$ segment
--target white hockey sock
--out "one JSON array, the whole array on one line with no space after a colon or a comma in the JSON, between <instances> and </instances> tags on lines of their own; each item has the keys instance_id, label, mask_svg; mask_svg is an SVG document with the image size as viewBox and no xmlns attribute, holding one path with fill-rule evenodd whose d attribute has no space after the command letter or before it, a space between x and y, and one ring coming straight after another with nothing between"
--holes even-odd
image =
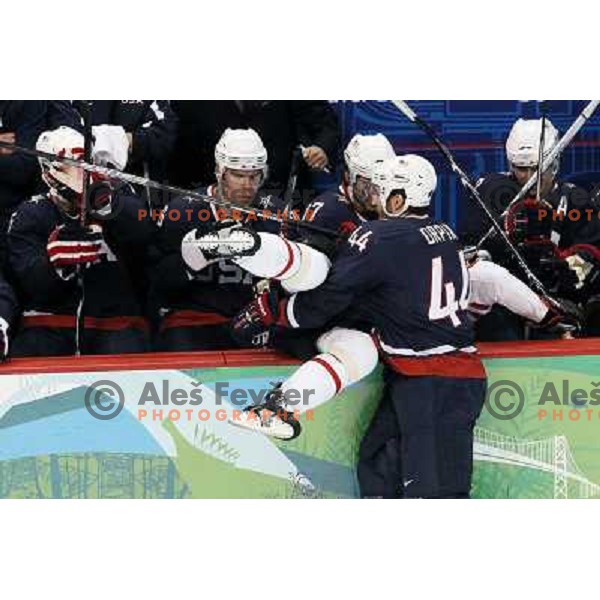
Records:
<instances>
[{"instance_id":1,"label":"white hockey sock","mask_svg":"<svg viewBox=\"0 0 600 600\"><path fill-rule=\"evenodd\" d=\"M297 410L302 413L315 408L326 402L342 391L347 384L348 378L345 366L336 358L332 354L324 353L311 358L295 371L282 385L282 391L287 394L289 401L287 408L290 412Z\"/></svg>"}]
</instances>

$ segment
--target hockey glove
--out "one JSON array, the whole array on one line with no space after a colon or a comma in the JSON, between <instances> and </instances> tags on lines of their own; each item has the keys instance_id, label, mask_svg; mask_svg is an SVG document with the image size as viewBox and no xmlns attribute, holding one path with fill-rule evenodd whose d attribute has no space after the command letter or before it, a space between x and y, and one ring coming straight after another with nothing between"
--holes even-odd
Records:
<instances>
[{"instance_id":1,"label":"hockey glove","mask_svg":"<svg viewBox=\"0 0 600 600\"><path fill-rule=\"evenodd\" d=\"M269 290L261 293L231 320L231 334L241 347L265 346L272 328L276 325L286 325L285 308L287 301L280 299L279 293L275 290Z\"/></svg>"},{"instance_id":2,"label":"hockey glove","mask_svg":"<svg viewBox=\"0 0 600 600\"><path fill-rule=\"evenodd\" d=\"M77 224L69 224L56 227L49 236L47 247L48 259L61 279L68 280L74 278L78 267L87 267L98 262L106 252L106 247L100 226L94 225L84 228Z\"/></svg>"},{"instance_id":3,"label":"hockey glove","mask_svg":"<svg viewBox=\"0 0 600 600\"><path fill-rule=\"evenodd\" d=\"M8 357L9 353L9 324L4 318L0 317L0 363L5 361Z\"/></svg>"},{"instance_id":4,"label":"hockey glove","mask_svg":"<svg viewBox=\"0 0 600 600\"><path fill-rule=\"evenodd\" d=\"M584 300L594 293L597 293L600 286L600 251L595 247L589 244L578 244L560 253L566 262L571 273L575 290L579 291Z\"/></svg>"}]
</instances>

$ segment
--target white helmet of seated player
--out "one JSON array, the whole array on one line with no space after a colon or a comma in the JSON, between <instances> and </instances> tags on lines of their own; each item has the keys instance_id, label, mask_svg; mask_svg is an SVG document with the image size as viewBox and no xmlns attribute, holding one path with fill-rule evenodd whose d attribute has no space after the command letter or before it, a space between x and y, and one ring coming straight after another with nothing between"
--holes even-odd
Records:
<instances>
[{"instance_id":1,"label":"white helmet of seated player","mask_svg":"<svg viewBox=\"0 0 600 600\"><path fill-rule=\"evenodd\" d=\"M73 217L78 215L82 204L84 173L83 169L45 158L39 158L43 179L50 189L50 196L57 206L67 215ZM36 150L42 152L76 160L82 160L84 156L84 136L76 130L63 126L54 130L43 132L39 137L36 144Z\"/></svg>"},{"instance_id":2,"label":"white helmet of seated player","mask_svg":"<svg viewBox=\"0 0 600 600\"><path fill-rule=\"evenodd\" d=\"M373 209L368 204L371 189L370 185L373 175L373 169L376 163L395 157L394 149L388 139L383 134L379 133L374 135L368 135L356 134L349 142L344 152L344 157L347 170L350 188L349 194L357 209L361 212L367 212Z\"/></svg>"},{"instance_id":3,"label":"white helmet of seated player","mask_svg":"<svg viewBox=\"0 0 600 600\"><path fill-rule=\"evenodd\" d=\"M215 148L216 175L220 193L223 198L232 201L248 204L253 200L260 186L266 179L268 174L267 151L258 133L252 129L233 129L227 128L221 137Z\"/></svg>"},{"instance_id":4,"label":"white helmet of seated player","mask_svg":"<svg viewBox=\"0 0 600 600\"><path fill-rule=\"evenodd\" d=\"M506 142L506 155L511 170L520 185L524 185L538 167L542 124L542 119L525 120L521 118L516 121L512 127ZM543 154L545 158L559 142L559 133L550 120L546 118L545 125ZM559 169L559 162L557 158L543 176L542 188L547 190L553 181ZM532 192L535 193L535 186Z\"/></svg>"},{"instance_id":5,"label":"white helmet of seated player","mask_svg":"<svg viewBox=\"0 0 600 600\"><path fill-rule=\"evenodd\" d=\"M428 208L437 186L437 177L433 165L423 157L412 154L407 154L394 157L376 165L373 174L373 183L378 193L379 208L381 216L394 217L399 217L405 214L411 208ZM392 196L401 196L398 200L398 207L390 206L390 200Z\"/></svg>"}]
</instances>

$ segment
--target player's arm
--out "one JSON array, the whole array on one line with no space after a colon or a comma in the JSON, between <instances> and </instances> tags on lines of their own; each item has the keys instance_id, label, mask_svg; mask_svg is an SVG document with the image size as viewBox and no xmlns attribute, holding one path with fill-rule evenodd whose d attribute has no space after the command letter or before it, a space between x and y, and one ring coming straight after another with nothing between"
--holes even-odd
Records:
<instances>
[{"instance_id":1,"label":"player's arm","mask_svg":"<svg viewBox=\"0 0 600 600\"><path fill-rule=\"evenodd\" d=\"M275 326L298 328L316 328L321 327L346 310L358 295L367 293L380 283L381 265L377 268L379 258L373 230L366 226L357 229L344 245L325 282L316 289L297 293L282 300L273 292L263 293L233 320L232 327L235 335L240 339L250 338L266 327Z\"/></svg>"},{"instance_id":2,"label":"player's arm","mask_svg":"<svg viewBox=\"0 0 600 600\"><path fill-rule=\"evenodd\" d=\"M13 213L7 235L9 263L20 287L29 297L44 304L63 297L66 292L71 288L75 294L76 286L74 279L61 278L57 269L51 262L48 249L49 243L49 235L46 224L43 219L44 215L37 212L37 207L30 202L25 202Z\"/></svg>"},{"instance_id":3,"label":"player's arm","mask_svg":"<svg viewBox=\"0 0 600 600\"><path fill-rule=\"evenodd\" d=\"M469 269L470 285L469 308L472 312L484 314L497 304L522 317L535 323L540 323L548 311L548 305L524 283L513 275L506 269L492 262L484 260L477 260Z\"/></svg>"},{"instance_id":4,"label":"player's arm","mask_svg":"<svg viewBox=\"0 0 600 600\"><path fill-rule=\"evenodd\" d=\"M185 199L175 199L172 204L166 207L163 212L165 216L159 224L158 230L151 248L151 253L153 266L151 278L154 287L157 292L171 292L184 289L194 278L194 274L203 270L210 263L204 257L201 250L195 248L190 239L195 236L197 231L187 219L185 210L190 207ZM175 213L179 211L181 218L177 220L168 217L171 210Z\"/></svg>"},{"instance_id":5,"label":"player's arm","mask_svg":"<svg viewBox=\"0 0 600 600\"><path fill-rule=\"evenodd\" d=\"M46 122L46 101L15 101L15 106L10 108L15 112L11 116L11 120L17 122L18 125L13 132L16 145L33 148L39 136L45 128ZM0 178L3 182L20 188L29 184L39 171L37 158L15 152L8 154L0 154Z\"/></svg>"},{"instance_id":6,"label":"player's arm","mask_svg":"<svg viewBox=\"0 0 600 600\"><path fill-rule=\"evenodd\" d=\"M103 224L103 228L122 243L138 248L148 244L156 233L156 226L152 219L147 207L145 200L138 196L131 187L127 185L112 191L107 188L106 193L106 199L99 198L97 211ZM97 195L102 196L102 188Z\"/></svg>"},{"instance_id":7,"label":"player's arm","mask_svg":"<svg viewBox=\"0 0 600 600\"><path fill-rule=\"evenodd\" d=\"M0 319L3 319L9 325L14 323L17 313L18 305L16 296L12 288L0 273Z\"/></svg>"},{"instance_id":8,"label":"player's arm","mask_svg":"<svg viewBox=\"0 0 600 600\"><path fill-rule=\"evenodd\" d=\"M326 162L318 168L326 166L333 167L337 163L340 139L338 119L334 109L327 101L311 101L298 100L290 101L291 111L298 135L299 140L307 149L314 148L320 149L324 153ZM309 165L312 166L309 158Z\"/></svg>"},{"instance_id":9,"label":"player's arm","mask_svg":"<svg viewBox=\"0 0 600 600\"><path fill-rule=\"evenodd\" d=\"M167 100L155 100L149 105L143 124L133 133L132 140L131 158L133 163L145 161L151 163L166 163L175 143L178 126L178 119Z\"/></svg>"}]
</instances>

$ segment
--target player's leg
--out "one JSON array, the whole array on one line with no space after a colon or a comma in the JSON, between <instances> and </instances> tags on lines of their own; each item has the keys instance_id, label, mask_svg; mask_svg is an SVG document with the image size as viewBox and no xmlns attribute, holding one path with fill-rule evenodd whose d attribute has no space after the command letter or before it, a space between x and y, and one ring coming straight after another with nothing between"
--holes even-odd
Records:
<instances>
[{"instance_id":1,"label":"player's leg","mask_svg":"<svg viewBox=\"0 0 600 600\"><path fill-rule=\"evenodd\" d=\"M484 403L486 387L486 381L482 379L454 379L444 378L438 387L438 399L440 403L436 431L438 454L438 473L441 497L450 498L468 498L470 494L473 462L473 430Z\"/></svg>"},{"instance_id":2,"label":"player's leg","mask_svg":"<svg viewBox=\"0 0 600 600\"><path fill-rule=\"evenodd\" d=\"M400 433L400 441L402 476L400 484L403 498L435 498L440 496L440 484L438 476L439 462L439 452L436 435L437 403L437 378L427 376L409 377L394 372L391 377L390 391Z\"/></svg>"},{"instance_id":3,"label":"player's leg","mask_svg":"<svg viewBox=\"0 0 600 600\"><path fill-rule=\"evenodd\" d=\"M22 357L67 356L74 355L76 351L75 330L70 328L27 327L23 327L17 334L11 346L11 356L15 358Z\"/></svg>"},{"instance_id":4,"label":"player's leg","mask_svg":"<svg viewBox=\"0 0 600 600\"><path fill-rule=\"evenodd\" d=\"M305 244L291 241L281 236L265 232L257 233L246 227L236 225L199 237L193 241L207 259L225 258L230 259L242 268L256 277L279 280L289 293L309 290L319 286L325 279L330 267L330 261L324 254Z\"/></svg>"},{"instance_id":5,"label":"player's leg","mask_svg":"<svg viewBox=\"0 0 600 600\"><path fill-rule=\"evenodd\" d=\"M405 377L398 374L392 386L393 401L400 429L401 448L402 481L404 498L468 498L470 493L473 453L473 429L484 402L486 385L485 380L441 377Z\"/></svg>"},{"instance_id":6,"label":"player's leg","mask_svg":"<svg viewBox=\"0 0 600 600\"><path fill-rule=\"evenodd\" d=\"M273 390L262 405L249 407L246 412L253 412L260 417L256 419L242 419L233 423L242 427L259 431L268 435L282 439L292 439L300 434L299 424L294 416L308 410L312 410L331 399L347 387L369 375L375 368L378 362L377 348L369 335L356 330L335 328L318 337L317 348L321 352L300 366L288 379Z\"/></svg>"},{"instance_id":7,"label":"player's leg","mask_svg":"<svg viewBox=\"0 0 600 600\"><path fill-rule=\"evenodd\" d=\"M382 399L368 428L361 442L357 470L357 475L362 498L397 498L401 493L401 469L400 460L401 454L399 430L389 388L387 385L383 392Z\"/></svg>"}]
</instances>

